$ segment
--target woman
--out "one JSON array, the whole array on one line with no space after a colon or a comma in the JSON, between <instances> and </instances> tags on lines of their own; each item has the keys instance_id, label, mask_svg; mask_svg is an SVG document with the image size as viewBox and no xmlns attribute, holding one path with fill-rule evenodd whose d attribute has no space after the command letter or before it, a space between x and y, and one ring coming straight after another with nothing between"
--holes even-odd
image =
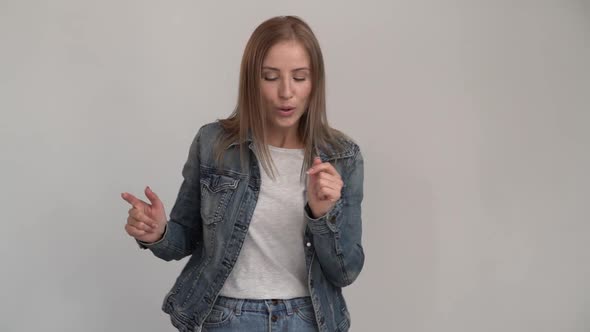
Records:
<instances>
[{"instance_id":1,"label":"woman","mask_svg":"<svg viewBox=\"0 0 590 332\"><path fill-rule=\"evenodd\" d=\"M158 257L168 261L191 256L163 303L163 310L170 315L172 324L181 331L348 331L350 324L350 317L341 289L354 281L363 267L364 255L361 243L361 203L363 196L363 160L358 146L340 132L328 126L326 115L324 66L319 44L308 25L296 16L274 17L262 23L253 33L246 46L241 65L237 107L230 117L201 127L191 145L188 158L182 170L184 180L168 221L162 202L148 186L145 191L149 204L128 193L121 196L132 205L125 229L143 249L148 248Z\"/></svg>"}]
</instances>

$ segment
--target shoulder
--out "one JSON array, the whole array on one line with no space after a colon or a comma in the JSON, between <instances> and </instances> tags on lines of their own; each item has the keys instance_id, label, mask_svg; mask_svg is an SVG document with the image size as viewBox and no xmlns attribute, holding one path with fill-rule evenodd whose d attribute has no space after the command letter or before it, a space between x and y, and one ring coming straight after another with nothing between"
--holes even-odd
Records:
<instances>
[{"instance_id":1,"label":"shoulder","mask_svg":"<svg viewBox=\"0 0 590 332\"><path fill-rule=\"evenodd\" d=\"M212 146L219 140L219 136L223 129L219 123L216 121L214 122L207 123L199 127L192 141L190 149L191 156L195 157L200 156L209 155L213 151Z\"/></svg>"},{"instance_id":2,"label":"shoulder","mask_svg":"<svg viewBox=\"0 0 590 332\"><path fill-rule=\"evenodd\" d=\"M211 147L217 143L223 135L225 131L219 121L207 123L200 127L195 135L192 143L195 147L198 146L202 149L202 148Z\"/></svg>"},{"instance_id":3,"label":"shoulder","mask_svg":"<svg viewBox=\"0 0 590 332\"><path fill-rule=\"evenodd\" d=\"M213 122L207 123L201 126L197 132L197 136L202 139L205 138L214 138L218 136L219 134L223 132L223 129L219 121L215 121Z\"/></svg>"},{"instance_id":4,"label":"shoulder","mask_svg":"<svg viewBox=\"0 0 590 332\"><path fill-rule=\"evenodd\" d=\"M331 133L332 139L326 144L328 145L320 149L320 155L323 159L327 160L347 158L355 158L360 155L360 147L350 136L346 134L341 131L335 129L331 129Z\"/></svg>"}]
</instances>

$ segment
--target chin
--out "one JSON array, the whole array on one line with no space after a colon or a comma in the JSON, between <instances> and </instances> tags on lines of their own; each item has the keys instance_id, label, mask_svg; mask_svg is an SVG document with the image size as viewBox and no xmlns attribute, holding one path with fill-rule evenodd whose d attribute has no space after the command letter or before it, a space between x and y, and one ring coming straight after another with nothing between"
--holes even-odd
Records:
<instances>
[{"instance_id":1,"label":"chin","mask_svg":"<svg viewBox=\"0 0 590 332\"><path fill-rule=\"evenodd\" d=\"M286 129L297 128L297 127L299 123L299 118L295 119L275 119L272 121L272 125L276 128Z\"/></svg>"},{"instance_id":2,"label":"chin","mask_svg":"<svg viewBox=\"0 0 590 332\"><path fill-rule=\"evenodd\" d=\"M294 116L296 115L286 118L277 117L273 117L269 119L269 124L274 127L276 128L285 129L289 129L293 127L297 127L301 118L301 116Z\"/></svg>"}]
</instances>

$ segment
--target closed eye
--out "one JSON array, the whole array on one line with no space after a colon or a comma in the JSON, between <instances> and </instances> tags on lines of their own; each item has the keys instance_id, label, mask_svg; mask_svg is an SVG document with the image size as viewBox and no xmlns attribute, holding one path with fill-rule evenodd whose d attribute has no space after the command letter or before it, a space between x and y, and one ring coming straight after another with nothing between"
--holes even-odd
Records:
<instances>
[{"instance_id":1,"label":"closed eye","mask_svg":"<svg viewBox=\"0 0 590 332\"><path fill-rule=\"evenodd\" d=\"M275 81L279 78L277 77L264 77L262 78L266 81ZM295 77L292 79L298 82L304 81L307 79L305 78Z\"/></svg>"}]
</instances>

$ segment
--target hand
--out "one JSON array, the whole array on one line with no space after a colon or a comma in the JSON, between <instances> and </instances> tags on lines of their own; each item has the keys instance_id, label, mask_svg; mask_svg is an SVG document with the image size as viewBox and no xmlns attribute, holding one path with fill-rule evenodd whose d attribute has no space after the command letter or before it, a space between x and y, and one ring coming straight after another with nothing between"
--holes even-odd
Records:
<instances>
[{"instance_id":1,"label":"hand","mask_svg":"<svg viewBox=\"0 0 590 332\"><path fill-rule=\"evenodd\" d=\"M163 204L156 194L147 186L144 193L150 201L151 205L137 198L131 194L126 192L121 194L122 198L133 206L129 210L129 214L125 228L126 232L131 236L140 241L149 243L157 241L162 238L167 222L167 220Z\"/></svg>"},{"instance_id":2,"label":"hand","mask_svg":"<svg viewBox=\"0 0 590 332\"><path fill-rule=\"evenodd\" d=\"M328 162L322 163L320 158L316 157L311 168L306 172L309 176L307 190L307 198L309 206L313 214L311 217L316 218L323 216L330 210L341 197L341 191L343 186L343 182L340 175L334 167Z\"/></svg>"}]
</instances>

